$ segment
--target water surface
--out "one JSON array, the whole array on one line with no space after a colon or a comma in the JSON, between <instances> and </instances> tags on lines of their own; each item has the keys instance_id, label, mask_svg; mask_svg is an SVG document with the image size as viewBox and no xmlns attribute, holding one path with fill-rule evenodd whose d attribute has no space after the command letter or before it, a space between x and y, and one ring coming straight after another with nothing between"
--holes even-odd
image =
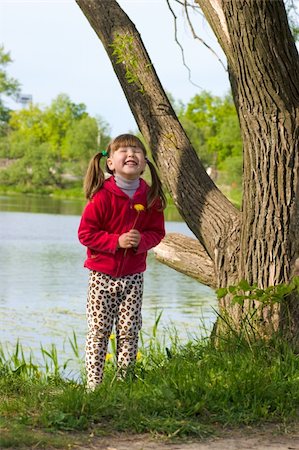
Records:
<instances>
[{"instance_id":1,"label":"water surface","mask_svg":"<svg viewBox=\"0 0 299 450\"><path fill-rule=\"evenodd\" d=\"M20 197L4 197L0 198L0 304L0 341L5 345L14 345L19 339L26 348L39 349L41 344L46 347L53 343L67 355L70 350L66 344L74 329L78 339L79 345L83 352L86 329L85 312L88 272L83 266L85 255L85 248L77 241L77 230L83 205L82 202L64 201L34 200ZM211 330L215 317L216 299L213 291L194 280L156 261L151 251L148 257L148 266L145 275L145 283L143 309L143 332L150 334L157 315L162 311L162 318L159 326L160 332L170 326L175 326L180 336L184 339L190 334L202 334L204 326ZM191 232L183 222L172 222L166 221L167 232L180 232L191 236Z\"/></svg>"}]
</instances>

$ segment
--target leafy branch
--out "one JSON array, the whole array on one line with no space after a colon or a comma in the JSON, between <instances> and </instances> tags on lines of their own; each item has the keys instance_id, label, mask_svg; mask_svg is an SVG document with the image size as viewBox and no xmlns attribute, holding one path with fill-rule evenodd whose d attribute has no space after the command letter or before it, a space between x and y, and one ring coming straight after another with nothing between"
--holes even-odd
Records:
<instances>
[{"instance_id":1,"label":"leafy branch","mask_svg":"<svg viewBox=\"0 0 299 450\"><path fill-rule=\"evenodd\" d=\"M218 300L228 295L232 295L232 304L238 304L243 306L245 300L254 301L258 301L264 305L272 305L276 303L280 303L284 301L286 297L295 292L299 293L299 277L295 276L289 284L279 284L275 286L270 286L264 289L257 287L257 284L250 285L247 280L242 280L236 285L231 285L226 288L220 288L216 291Z\"/></svg>"}]
</instances>

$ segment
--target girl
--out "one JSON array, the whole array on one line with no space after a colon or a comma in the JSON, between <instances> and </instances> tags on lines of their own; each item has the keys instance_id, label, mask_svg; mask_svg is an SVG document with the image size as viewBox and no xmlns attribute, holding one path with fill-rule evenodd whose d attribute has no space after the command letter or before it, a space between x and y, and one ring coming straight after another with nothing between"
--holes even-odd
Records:
<instances>
[{"instance_id":1,"label":"girl","mask_svg":"<svg viewBox=\"0 0 299 450\"><path fill-rule=\"evenodd\" d=\"M160 181L154 166L146 157L146 149L138 138L129 134L124 134L115 138L109 145L106 151L96 154L89 164L84 183L85 194L89 201L83 213L78 232L79 241L87 248L87 258L84 264L90 270L87 307L87 317L88 331L86 345L86 361L87 385L89 389L94 389L102 380L104 364L110 335L115 321L117 344L117 359L119 375L125 373L130 363L134 362L137 354L138 336L142 323L141 312L143 289L143 272L145 271L147 251L158 244L165 235L163 210L166 204ZM148 164L153 180L150 188L140 176ZM100 165L100 161L103 156L107 156L106 169L112 176L106 179Z\"/></svg>"}]
</instances>

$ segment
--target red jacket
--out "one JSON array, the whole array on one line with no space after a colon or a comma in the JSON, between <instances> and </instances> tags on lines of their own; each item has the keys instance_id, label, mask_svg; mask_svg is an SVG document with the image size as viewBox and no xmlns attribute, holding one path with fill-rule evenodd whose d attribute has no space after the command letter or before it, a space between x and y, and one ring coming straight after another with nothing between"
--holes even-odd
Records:
<instances>
[{"instance_id":1,"label":"red jacket","mask_svg":"<svg viewBox=\"0 0 299 450\"><path fill-rule=\"evenodd\" d=\"M81 243L87 247L87 257L84 266L90 269L116 277L120 277L145 271L147 251L158 244L165 235L163 212L158 210L159 202L148 210L146 206L146 200L149 187L144 180L140 178L140 185L131 200L116 184L113 175L104 182L103 186L86 205L79 225L78 236ZM124 249L118 248L118 239L120 235L130 230L135 222L134 228L140 232L141 240L137 249ZM133 207L137 204L143 205L145 209L139 212Z\"/></svg>"}]
</instances>

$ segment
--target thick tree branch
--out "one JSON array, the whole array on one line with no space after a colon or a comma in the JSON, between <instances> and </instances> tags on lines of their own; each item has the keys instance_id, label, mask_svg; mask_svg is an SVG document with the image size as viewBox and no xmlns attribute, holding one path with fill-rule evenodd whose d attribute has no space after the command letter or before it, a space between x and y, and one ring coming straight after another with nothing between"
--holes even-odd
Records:
<instances>
[{"instance_id":1,"label":"thick tree branch","mask_svg":"<svg viewBox=\"0 0 299 450\"><path fill-rule=\"evenodd\" d=\"M217 38L230 64L233 62L233 58L230 58L231 53L230 48L231 46L229 33L227 28L227 24L222 5L222 0L195 0L203 11L204 15L209 23Z\"/></svg>"},{"instance_id":2,"label":"thick tree branch","mask_svg":"<svg viewBox=\"0 0 299 450\"><path fill-rule=\"evenodd\" d=\"M197 240L177 233L168 233L160 244L154 248L154 252L158 260L172 268L189 276L196 279L200 282L213 288L216 288L216 278L214 270L214 265L209 256Z\"/></svg>"}]
</instances>

